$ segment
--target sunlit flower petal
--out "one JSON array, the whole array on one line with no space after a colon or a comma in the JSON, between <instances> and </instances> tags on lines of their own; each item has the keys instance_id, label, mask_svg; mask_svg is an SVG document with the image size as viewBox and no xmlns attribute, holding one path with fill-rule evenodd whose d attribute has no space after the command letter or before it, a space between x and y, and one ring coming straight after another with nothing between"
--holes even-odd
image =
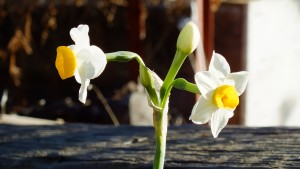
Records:
<instances>
[{"instance_id":1,"label":"sunlit flower petal","mask_svg":"<svg viewBox=\"0 0 300 169\"><path fill-rule=\"evenodd\" d=\"M221 81L221 80L216 77L212 72L206 71L202 71L204 72L199 72L195 74L195 81L201 93L205 98L207 97L206 94L210 91L214 89L220 85Z\"/></svg>"},{"instance_id":2,"label":"sunlit flower petal","mask_svg":"<svg viewBox=\"0 0 300 169\"><path fill-rule=\"evenodd\" d=\"M205 123L209 121L210 123L212 134L216 138L220 132L227 124L229 119L233 116L233 112L236 108L239 103L239 97L245 90L248 80L248 73L244 71L245 72L230 73L230 68L228 63L225 58L221 55L214 52L209 67L209 71L199 72L195 74L195 79L196 83L202 95L199 100L195 105L192 111L190 119L195 123L200 124Z\"/></svg>"},{"instance_id":3,"label":"sunlit flower petal","mask_svg":"<svg viewBox=\"0 0 300 169\"><path fill-rule=\"evenodd\" d=\"M70 32L70 35L72 39L78 47L82 48L90 46L90 42L89 35L88 36L89 29L88 25L80 25L76 28L72 28Z\"/></svg>"},{"instance_id":4,"label":"sunlit flower petal","mask_svg":"<svg viewBox=\"0 0 300 169\"><path fill-rule=\"evenodd\" d=\"M202 124L206 123L211 119L213 112L217 111L219 109L215 106L214 106L211 100L207 100L202 96L201 95L198 101L194 106L190 117L188 118L191 120L195 123L198 124Z\"/></svg>"},{"instance_id":5,"label":"sunlit flower petal","mask_svg":"<svg viewBox=\"0 0 300 169\"><path fill-rule=\"evenodd\" d=\"M90 82L90 80L88 79L83 80L82 78L82 81L79 92L79 99L78 97L79 101L82 101L80 102L84 103L86 102L87 94L87 88Z\"/></svg>"},{"instance_id":6,"label":"sunlit flower petal","mask_svg":"<svg viewBox=\"0 0 300 169\"><path fill-rule=\"evenodd\" d=\"M221 55L217 53L214 52L212 56L211 61L209 67L209 72L213 73L216 77L221 78L225 78L230 72L230 67L228 63L225 58Z\"/></svg>"},{"instance_id":7,"label":"sunlit flower petal","mask_svg":"<svg viewBox=\"0 0 300 169\"><path fill-rule=\"evenodd\" d=\"M212 116L210 123L212 133L214 138L216 138L222 129L227 125L229 118L233 116L233 112L232 110L224 109L219 109L213 113Z\"/></svg>"},{"instance_id":8,"label":"sunlit flower petal","mask_svg":"<svg viewBox=\"0 0 300 169\"><path fill-rule=\"evenodd\" d=\"M78 52L76 56L77 56L78 64L78 69L79 75L88 79L92 79L96 73L95 71L96 71L95 67L93 63L93 59L91 55L91 51L87 49L82 49L84 50L80 50L80 52Z\"/></svg>"},{"instance_id":9,"label":"sunlit flower petal","mask_svg":"<svg viewBox=\"0 0 300 169\"><path fill-rule=\"evenodd\" d=\"M99 76L103 71L107 62L104 54L101 49L95 46L91 46L91 47L80 50L77 54L78 65L78 69L77 69L80 76L83 76L88 79L92 79Z\"/></svg>"},{"instance_id":10,"label":"sunlit flower petal","mask_svg":"<svg viewBox=\"0 0 300 169\"><path fill-rule=\"evenodd\" d=\"M92 63L95 69L95 73L93 77L91 79L98 77L104 70L107 63L106 57L104 53L99 47L93 45L90 47L91 57ZM102 64L99 64L100 63Z\"/></svg>"},{"instance_id":11,"label":"sunlit flower petal","mask_svg":"<svg viewBox=\"0 0 300 169\"><path fill-rule=\"evenodd\" d=\"M242 71L240 72L232 73L227 76L225 80L225 83L229 81L234 81L233 87L234 85L236 89L236 90L239 95L239 96L245 91L248 81L248 72L244 71Z\"/></svg>"}]
</instances>

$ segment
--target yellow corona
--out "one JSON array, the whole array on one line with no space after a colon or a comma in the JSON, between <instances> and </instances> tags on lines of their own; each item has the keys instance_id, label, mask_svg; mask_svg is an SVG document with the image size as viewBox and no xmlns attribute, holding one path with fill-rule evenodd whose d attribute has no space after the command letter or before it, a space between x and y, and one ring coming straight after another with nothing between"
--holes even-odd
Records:
<instances>
[{"instance_id":1,"label":"yellow corona","mask_svg":"<svg viewBox=\"0 0 300 169\"><path fill-rule=\"evenodd\" d=\"M57 49L57 55L55 63L55 65L61 78L64 79L68 78L73 76L75 71L76 65L76 59L73 52L69 47L63 46L59 46Z\"/></svg>"},{"instance_id":2,"label":"yellow corona","mask_svg":"<svg viewBox=\"0 0 300 169\"><path fill-rule=\"evenodd\" d=\"M215 91L213 98L214 103L215 103L218 108L223 108L232 109L236 108L239 103L239 98L238 94L233 86L225 85L221 85L223 86L218 87Z\"/></svg>"}]
</instances>

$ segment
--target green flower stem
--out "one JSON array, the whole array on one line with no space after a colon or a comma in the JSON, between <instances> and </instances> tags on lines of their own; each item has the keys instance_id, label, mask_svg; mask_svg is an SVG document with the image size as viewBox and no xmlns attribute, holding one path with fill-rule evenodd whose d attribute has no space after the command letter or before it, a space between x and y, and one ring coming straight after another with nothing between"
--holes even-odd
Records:
<instances>
[{"instance_id":1,"label":"green flower stem","mask_svg":"<svg viewBox=\"0 0 300 169\"><path fill-rule=\"evenodd\" d=\"M144 65L145 67L145 65L141 57L137 54L132 52L126 51L117 51L119 52L106 53L106 58L108 62L112 61L121 62L128 62L134 59L136 59L136 60L140 65Z\"/></svg>"},{"instance_id":2,"label":"green flower stem","mask_svg":"<svg viewBox=\"0 0 300 169\"><path fill-rule=\"evenodd\" d=\"M188 55L180 50L177 49L176 53L168 73L162 85L160 92L161 103L160 104L161 109L159 110L155 110L154 108L153 120L155 129L156 137L156 151L153 168L156 169L163 169L164 167L164 163L166 147L166 141L167 131L168 121L167 117L168 109L168 104L171 88L172 90L173 82L178 72L184 61Z\"/></svg>"},{"instance_id":3,"label":"green flower stem","mask_svg":"<svg viewBox=\"0 0 300 169\"><path fill-rule=\"evenodd\" d=\"M160 91L160 96L161 98L170 97L166 95L170 85L171 85L184 61L188 55L180 50L177 49L175 56L173 60L170 68L164 81Z\"/></svg>"},{"instance_id":4,"label":"green flower stem","mask_svg":"<svg viewBox=\"0 0 300 169\"><path fill-rule=\"evenodd\" d=\"M189 82L182 78L177 78L179 79L175 79L173 82L173 87L177 88L178 89L187 91L193 93L197 94L201 94L201 92L200 92L198 87L196 87L198 86L194 84Z\"/></svg>"},{"instance_id":5,"label":"green flower stem","mask_svg":"<svg viewBox=\"0 0 300 169\"><path fill-rule=\"evenodd\" d=\"M139 63L140 78L141 82L147 91L153 103L157 106L159 105L159 101L158 97L160 97L156 94L153 82L152 76L149 69L146 67L141 57L137 54L132 52L126 51L117 51L119 52L106 53L106 58L108 62L113 62L111 61L120 62L128 62L134 59Z\"/></svg>"},{"instance_id":6,"label":"green flower stem","mask_svg":"<svg viewBox=\"0 0 300 169\"><path fill-rule=\"evenodd\" d=\"M168 110L168 106L166 106L164 107L166 108L158 110L154 109L153 116L153 122L155 130L156 142L156 146L154 162L153 169L162 169L164 168L164 164L166 148L166 141L168 122L168 115L167 117Z\"/></svg>"},{"instance_id":7,"label":"green flower stem","mask_svg":"<svg viewBox=\"0 0 300 169\"><path fill-rule=\"evenodd\" d=\"M174 80L178 72L184 61L188 55L180 50L177 50L175 56L168 73L163 83L159 94L157 95L153 82L153 77L150 70L146 67L143 61L140 56L135 53L126 51L122 51L110 53L106 53L106 57L108 62L112 61L121 62L128 62L134 59L139 63L140 67L139 69L140 73L140 78L141 82L146 89L152 102L154 103L153 111L153 122L155 130L156 142L156 148L153 169L164 169L164 164L166 148L166 142L168 122L168 104L169 100L170 92L173 86L179 89L184 90L195 93L200 93L196 85L188 82L184 79L181 78Z\"/></svg>"}]
</instances>

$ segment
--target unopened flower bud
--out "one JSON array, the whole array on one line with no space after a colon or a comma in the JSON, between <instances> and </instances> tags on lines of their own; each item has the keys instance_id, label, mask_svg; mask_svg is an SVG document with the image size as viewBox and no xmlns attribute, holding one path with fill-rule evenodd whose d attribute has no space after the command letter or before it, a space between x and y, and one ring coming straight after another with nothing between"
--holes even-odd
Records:
<instances>
[{"instance_id":1,"label":"unopened flower bud","mask_svg":"<svg viewBox=\"0 0 300 169\"><path fill-rule=\"evenodd\" d=\"M188 22L183 28L181 31L177 40L177 48L183 52L187 54L189 54L193 52L195 50L199 43L200 39L200 35L198 27L192 22Z\"/></svg>"}]
</instances>

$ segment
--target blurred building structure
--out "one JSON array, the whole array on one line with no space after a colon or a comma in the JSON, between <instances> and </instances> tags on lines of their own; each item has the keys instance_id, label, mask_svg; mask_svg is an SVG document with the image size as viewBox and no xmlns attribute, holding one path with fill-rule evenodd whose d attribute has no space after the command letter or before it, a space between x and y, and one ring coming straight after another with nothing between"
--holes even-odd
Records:
<instances>
[{"instance_id":1,"label":"blurred building structure","mask_svg":"<svg viewBox=\"0 0 300 169\"><path fill-rule=\"evenodd\" d=\"M87 122L105 124L110 124L111 122L98 98L94 91L90 91L88 95L88 101L85 106L77 101L79 84L72 78L62 81L59 77L54 65L56 54L56 47L62 45L69 45L73 43L69 35L70 29L80 24L88 24L90 28L90 36L91 44L97 45L106 53L121 50L127 50L135 52L142 56L148 67L164 78L170 65L176 50L176 40L182 25L192 17L190 1L180 0L175 1L163 0L92 0L88 1L82 0L53 0L49 1L39 0L0 0L0 71L1 75L0 82L0 97L5 96L2 101L6 101L3 112L50 119L61 118L68 122ZM133 60L130 64L118 63L109 63L104 73L98 78L91 82L101 90L122 124L129 123L128 107L130 91L122 88L132 81L137 81L138 69L137 65ZM174 91L170 102L173 114L177 114L181 117L187 119L196 98L192 93ZM184 63L179 75L193 82L193 59ZM180 104L177 103L179 99L191 101Z\"/></svg>"},{"instance_id":2,"label":"blurred building structure","mask_svg":"<svg viewBox=\"0 0 300 169\"><path fill-rule=\"evenodd\" d=\"M247 89L246 100L246 109L245 124L249 126L300 126L300 80L299 76L300 72L300 0L278 0L274 1L266 0L249 1L247 31L248 29L247 52L247 69L250 73L250 78L249 85Z\"/></svg>"},{"instance_id":3,"label":"blurred building structure","mask_svg":"<svg viewBox=\"0 0 300 169\"><path fill-rule=\"evenodd\" d=\"M73 43L69 35L69 29L83 23L90 26L91 43L97 45L106 53L119 50L127 50L135 52L142 56L148 67L156 72L161 78L165 77L174 55L176 48L176 41L180 30L186 21L193 20L200 29L202 42L196 51L184 64L178 75L194 83L194 71L206 70L213 50L221 54L228 60L233 72L245 70L249 71L250 77L249 85L246 92L242 97L234 117L230 119L229 124L243 124L251 126L300 125L298 121L300 114L299 88L300 83L298 79L300 56L300 1L296 0L164 0L67 0L54 0L50 1L38 0L0 0L0 98L4 92L7 97L6 107L7 113L16 113L22 115L52 119L60 118L68 122L85 122L103 124L111 124L109 117L94 91L89 91L87 105L82 105L77 99L79 86L73 78L62 81L59 77L54 66L56 47L62 45L69 45ZM128 88L132 82L137 83L138 67L134 61L128 64L120 63L109 63L103 74L92 82L104 95L121 124L130 124L129 106L132 93L141 94L137 88ZM171 96L170 105L170 115L183 123L189 123L188 117L197 98L195 95L174 89Z\"/></svg>"}]
</instances>

